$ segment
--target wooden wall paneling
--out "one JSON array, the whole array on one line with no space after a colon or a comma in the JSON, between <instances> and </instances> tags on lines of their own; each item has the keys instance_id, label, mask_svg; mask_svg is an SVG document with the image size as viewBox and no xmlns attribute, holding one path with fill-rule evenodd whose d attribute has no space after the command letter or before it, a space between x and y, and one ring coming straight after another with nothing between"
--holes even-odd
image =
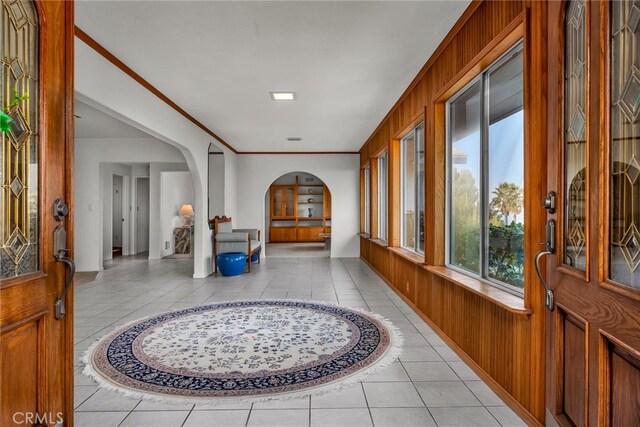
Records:
<instances>
[{"instance_id":1,"label":"wooden wall paneling","mask_svg":"<svg viewBox=\"0 0 640 427\"><path fill-rule=\"evenodd\" d=\"M360 253L361 257L367 260L371 258L370 249L370 240L362 236L360 236Z\"/></svg>"},{"instance_id":2,"label":"wooden wall paneling","mask_svg":"<svg viewBox=\"0 0 640 427\"><path fill-rule=\"evenodd\" d=\"M474 1L423 69L364 145L361 153L380 150L385 144L389 144L389 248L399 247L399 205L399 142L396 137L419 113L425 117L425 180L427 213L425 217L426 232L432 236L425 250L425 260L432 265L442 265L444 261L444 245L445 145L436 141L444 141L444 106L433 103L446 85L450 85L459 73L507 28L519 24L515 21L526 11L531 24L527 29L526 65L528 72L526 110L535 113L526 115L528 145L546 145L546 107L544 95L546 58L545 29L546 6L541 2L506 1L502 2ZM415 305L417 310L460 350L465 358L470 358L493 382L494 389L500 389L510 397L510 405L531 424L541 424L544 420L544 361L539 356L544 353L544 314L538 281L533 279L531 264L527 265L528 298L525 304L535 313L529 317L512 314L490 302L465 290L454 284L413 264L390 250L386 252L370 249L361 238L363 259L371 264L382 277ZM546 184L545 177L535 177L526 182L528 194L540 193ZM528 164L538 164L546 153L531 151L527 159ZM527 212L527 224L539 222L544 213ZM529 241L544 232L544 227L530 231ZM389 261L387 274L380 257L386 257Z\"/></svg>"}]
</instances>

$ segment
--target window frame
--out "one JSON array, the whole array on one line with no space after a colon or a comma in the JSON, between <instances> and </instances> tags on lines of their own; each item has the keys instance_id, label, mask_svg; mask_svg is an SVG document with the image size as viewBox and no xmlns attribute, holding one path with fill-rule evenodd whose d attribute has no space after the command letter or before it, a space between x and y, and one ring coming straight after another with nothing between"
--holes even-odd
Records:
<instances>
[{"instance_id":1,"label":"window frame","mask_svg":"<svg viewBox=\"0 0 640 427\"><path fill-rule=\"evenodd\" d=\"M378 201L378 217L377 225L378 231L377 235L379 241L388 242L388 236L389 226L388 222L389 198L389 152L386 151L376 159L377 165L377 171L378 177L377 181L378 189L377 193ZM384 160L384 168L380 166ZM384 176L380 173L384 170ZM384 223L384 233L382 232L383 228ZM384 194L384 200L382 197Z\"/></svg>"},{"instance_id":2,"label":"window frame","mask_svg":"<svg viewBox=\"0 0 640 427\"><path fill-rule=\"evenodd\" d=\"M498 68L511 59L517 51L523 54L523 68L525 57L524 40L521 38L462 87L444 102L445 124L445 235L445 267L505 291L519 297L524 298L526 283L521 288L488 276L489 264L488 254L489 250L489 187L489 159L488 155L490 118L489 111L489 92L488 77L492 71ZM466 91L479 82L480 84L479 93L481 97L480 102L480 163L479 167L480 175L480 181L478 185L480 224L479 273L474 272L452 264L451 259L452 168L452 153L451 104L466 93ZM526 130L523 125L523 142L526 150ZM523 91L526 84L523 80ZM523 172L525 166L523 161ZM523 102L523 111L525 106Z\"/></svg>"},{"instance_id":3,"label":"window frame","mask_svg":"<svg viewBox=\"0 0 640 427\"><path fill-rule=\"evenodd\" d=\"M399 244L402 249L416 253L421 255L425 255L425 250L419 250L418 245L420 234L420 226L418 206L419 194L420 190L418 160L419 156L418 131L422 129L423 159L422 170L424 174L425 166L425 161L424 154L426 142L425 141L425 122L421 121L399 139L400 157L400 166L399 170L400 174L400 213L399 217L400 221L400 235ZM415 214L414 221L414 235L415 247L404 246L404 234L405 190L404 151L404 141L413 134L414 140L414 210ZM424 182L422 187L423 193L422 197L426 202Z\"/></svg>"},{"instance_id":4,"label":"window frame","mask_svg":"<svg viewBox=\"0 0 640 427\"><path fill-rule=\"evenodd\" d=\"M364 217L363 232L368 235L370 235L371 229L371 189L371 170L370 165L363 168L363 178L364 208Z\"/></svg>"}]
</instances>

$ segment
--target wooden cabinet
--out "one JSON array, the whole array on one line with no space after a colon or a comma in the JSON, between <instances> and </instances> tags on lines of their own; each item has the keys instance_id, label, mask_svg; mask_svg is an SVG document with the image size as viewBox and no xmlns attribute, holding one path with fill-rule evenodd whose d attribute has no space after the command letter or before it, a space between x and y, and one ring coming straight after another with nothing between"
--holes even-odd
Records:
<instances>
[{"instance_id":1,"label":"wooden cabinet","mask_svg":"<svg viewBox=\"0 0 640 427\"><path fill-rule=\"evenodd\" d=\"M297 232L296 239L297 241L312 242L316 241L319 242L323 242L325 238L320 236L321 233L324 233L324 226L307 226L305 227L297 227Z\"/></svg>"},{"instance_id":2,"label":"wooden cabinet","mask_svg":"<svg viewBox=\"0 0 640 427\"><path fill-rule=\"evenodd\" d=\"M275 219L290 218L295 218L297 210L297 186L293 185L288 186L278 185L273 185L270 190L271 197L270 210L271 218Z\"/></svg>"},{"instance_id":3,"label":"wooden cabinet","mask_svg":"<svg viewBox=\"0 0 640 427\"><path fill-rule=\"evenodd\" d=\"M299 184L296 176L296 183L291 185L271 185L270 190L270 202L269 242L321 242L325 241L324 235L330 233L331 206L331 196L327 187L323 184Z\"/></svg>"},{"instance_id":4,"label":"wooden cabinet","mask_svg":"<svg viewBox=\"0 0 640 427\"><path fill-rule=\"evenodd\" d=\"M290 227L286 227L270 226L270 242L285 242L294 241L297 239L296 230L296 226Z\"/></svg>"}]
</instances>

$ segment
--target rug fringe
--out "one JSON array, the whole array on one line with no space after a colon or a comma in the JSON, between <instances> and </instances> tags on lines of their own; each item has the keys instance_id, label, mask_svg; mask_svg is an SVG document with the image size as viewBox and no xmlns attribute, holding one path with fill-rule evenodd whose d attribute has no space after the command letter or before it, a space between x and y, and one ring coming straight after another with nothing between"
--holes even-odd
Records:
<instances>
[{"instance_id":1,"label":"rug fringe","mask_svg":"<svg viewBox=\"0 0 640 427\"><path fill-rule=\"evenodd\" d=\"M389 346L385 352L374 364L355 373L348 377L339 379L334 382L296 392L288 392L263 396L233 397L190 397L144 392L114 384L95 370L91 363L91 356L100 342L110 336L119 333L133 325L162 314L186 310L190 308L182 308L148 316L123 324L98 339L88 347L81 360L85 365L82 373L98 383L100 387L126 397L163 403L171 405L202 405L214 407L235 404L247 404L280 400L287 400L300 399L311 396L319 396L352 387L361 382L364 378L382 371L395 362L401 356L404 339L400 329L389 320L378 314L359 308L354 308L317 300L279 299L264 299L262 300L243 300L223 301L203 306L229 303L261 301L259 302L281 301L317 304L346 309L375 318L380 323L389 331Z\"/></svg>"}]
</instances>

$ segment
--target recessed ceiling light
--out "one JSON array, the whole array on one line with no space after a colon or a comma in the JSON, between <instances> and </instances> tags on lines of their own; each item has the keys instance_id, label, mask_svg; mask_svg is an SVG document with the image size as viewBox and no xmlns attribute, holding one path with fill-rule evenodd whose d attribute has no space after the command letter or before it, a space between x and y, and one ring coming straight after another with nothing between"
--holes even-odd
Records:
<instances>
[{"instance_id":1,"label":"recessed ceiling light","mask_svg":"<svg viewBox=\"0 0 640 427\"><path fill-rule=\"evenodd\" d=\"M277 101L286 101L295 100L296 96L295 92L275 92L271 91L270 94L272 100Z\"/></svg>"}]
</instances>

